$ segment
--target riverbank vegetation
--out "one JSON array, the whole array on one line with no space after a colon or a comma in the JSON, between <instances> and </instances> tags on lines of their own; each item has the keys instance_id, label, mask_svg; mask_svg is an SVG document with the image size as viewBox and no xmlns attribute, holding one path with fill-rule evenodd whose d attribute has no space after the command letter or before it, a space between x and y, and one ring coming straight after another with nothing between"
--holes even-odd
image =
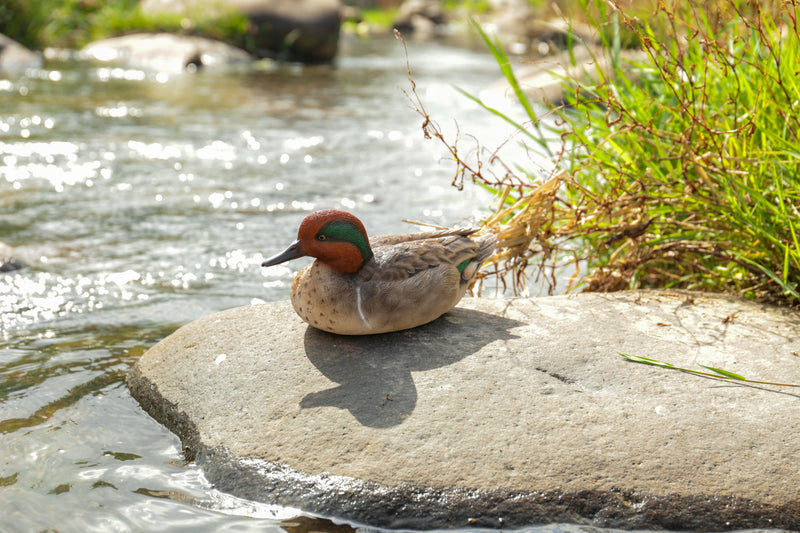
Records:
<instances>
[{"instance_id":1,"label":"riverbank vegetation","mask_svg":"<svg viewBox=\"0 0 800 533\"><path fill-rule=\"evenodd\" d=\"M211 12L198 8L188 14L162 13L155 15L146 14L141 8L138 0L119 0L112 2L89 0L8 0L0 4L0 27L5 35L32 49L42 49L46 47L69 48L80 48L92 41L134 31L153 32L191 33L227 41L246 49L247 45L249 23L246 17L234 11L222 12Z\"/></svg>"},{"instance_id":2,"label":"riverbank vegetation","mask_svg":"<svg viewBox=\"0 0 800 533\"><path fill-rule=\"evenodd\" d=\"M598 69L595 82L565 91L566 103L549 111L561 140L560 149L552 151L552 129L522 91L507 56L496 42L484 36L527 115L528 122L515 122L496 108L484 107L512 122L524 143L548 154L557 163L548 177L503 165L499 177L485 166L464 161L451 145L459 170L500 195L502 208L486 222L502 232L496 274L525 281L520 275L535 261L546 273L568 262L581 268L575 284L592 291L610 291L628 288L679 288L738 293L752 299L800 305L800 102L800 39L797 2L752 3L724 0L704 5L678 3L678 8L657 2L654 15L642 19L623 8L617 0L583 2L585 17L604 37L604 48L611 57L612 69L606 75ZM634 37L648 56L633 66L620 60L622 31ZM438 133L428 125L428 135Z\"/></svg>"},{"instance_id":3,"label":"riverbank vegetation","mask_svg":"<svg viewBox=\"0 0 800 533\"><path fill-rule=\"evenodd\" d=\"M163 32L201 35L222 40L249 50L249 23L248 18L232 8L225 10L222 3L198 2L188 4L187 11L182 13L147 13L140 7L140 0L118 0L114 1L94 0L5 0L0 3L0 32L29 48L39 50L47 47L66 48L80 48L92 41L117 35L135 32ZM391 30L402 0L387 0L355 9L356 19L344 19L343 30L358 34L362 24L367 32L385 33ZM470 15L484 13L490 10L489 0L442 0L440 5L449 18L466 20ZM539 5L541 0L527 0L533 5Z\"/></svg>"}]
</instances>

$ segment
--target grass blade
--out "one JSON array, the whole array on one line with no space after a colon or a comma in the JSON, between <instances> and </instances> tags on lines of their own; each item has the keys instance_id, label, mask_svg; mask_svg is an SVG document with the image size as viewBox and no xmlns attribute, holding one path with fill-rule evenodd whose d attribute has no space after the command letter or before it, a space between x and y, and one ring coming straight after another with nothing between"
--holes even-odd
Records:
<instances>
[{"instance_id":1,"label":"grass blade","mask_svg":"<svg viewBox=\"0 0 800 533\"><path fill-rule=\"evenodd\" d=\"M698 365L727 378L744 381L749 381L745 377L735 373L722 369L712 367L704 365Z\"/></svg>"},{"instance_id":2,"label":"grass blade","mask_svg":"<svg viewBox=\"0 0 800 533\"><path fill-rule=\"evenodd\" d=\"M620 354L622 357L633 362L666 368L675 369L679 369L675 365L665 362L641 356L634 355L621 353Z\"/></svg>"},{"instance_id":3,"label":"grass blade","mask_svg":"<svg viewBox=\"0 0 800 533\"><path fill-rule=\"evenodd\" d=\"M800 385L766 381L754 380L749 379L741 375L726 370L704 365L699 365L712 372L706 372L680 367L670 363L654 359L636 355L626 354L619 352L620 356L632 362L650 365L679 371L695 375L729 380L740 381L752 384L780 386L783 387L793 387L800 388Z\"/></svg>"}]
</instances>

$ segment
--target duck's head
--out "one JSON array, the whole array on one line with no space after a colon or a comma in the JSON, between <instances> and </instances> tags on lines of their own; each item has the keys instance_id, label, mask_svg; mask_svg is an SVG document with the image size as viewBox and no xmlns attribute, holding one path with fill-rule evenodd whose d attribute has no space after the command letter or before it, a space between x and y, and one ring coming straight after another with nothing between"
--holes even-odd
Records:
<instances>
[{"instance_id":1,"label":"duck's head","mask_svg":"<svg viewBox=\"0 0 800 533\"><path fill-rule=\"evenodd\" d=\"M300 226L297 239L284 251L264 261L261 266L272 266L293 259L305 256L314 257L333 270L341 274L352 274L358 271L373 255L365 229L361 221L351 213L335 210L322 210L313 213L304 218Z\"/></svg>"}]
</instances>

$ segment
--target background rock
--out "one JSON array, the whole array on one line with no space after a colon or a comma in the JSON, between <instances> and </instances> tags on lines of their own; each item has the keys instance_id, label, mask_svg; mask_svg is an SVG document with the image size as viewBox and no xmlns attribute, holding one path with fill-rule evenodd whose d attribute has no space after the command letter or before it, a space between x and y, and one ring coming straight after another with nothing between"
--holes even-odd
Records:
<instances>
[{"instance_id":1,"label":"background rock","mask_svg":"<svg viewBox=\"0 0 800 533\"><path fill-rule=\"evenodd\" d=\"M260 57L280 57L290 60L309 62L327 62L333 60L337 53L341 19L341 4L339 0L143 0L141 6L145 13L153 15L163 12L182 13L191 18L195 13L220 14L233 10L243 13L251 23L250 38L252 45L247 47L248 51Z\"/></svg>"},{"instance_id":2,"label":"background rock","mask_svg":"<svg viewBox=\"0 0 800 533\"><path fill-rule=\"evenodd\" d=\"M5 35L0 34L0 72L17 71L24 70L30 68L39 68L42 64L42 59L41 55L30 50Z\"/></svg>"},{"instance_id":3,"label":"background rock","mask_svg":"<svg viewBox=\"0 0 800 533\"><path fill-rule=\"evenodd\" d=\"M418 37L431 37L435 34L437 27L447 23L444 11L439 0L405 0L400 6L393 22L393 27L404 33L412 33Z\"/></svg>"},{"instance_id":4,"label":"background rock","mask_svg":"<svg viewBox=\"0 0 800 533\"><path fill-rule=\"evenodd\" d=\"M607 527L718 530L754 528L800 529L799 472L794 462L800 451L797 409L800 396L792 389L705 378L629 362L618 355L621 351L699 369L702 363L755 378L800 383L800 317L794 312L722 296L648 292L506 300L470 299L435 322L413 330L371 337L339 337L309 328L295 316L288 302L249 306L211 315L185 326L149 350L136 365L128 379L132 393L148 412L178 434L217 488L256 500L287 505L385 527L404 528L464 527L470 525L515 527L542 522L575 522Z\"/></svg>"}]
</instances>

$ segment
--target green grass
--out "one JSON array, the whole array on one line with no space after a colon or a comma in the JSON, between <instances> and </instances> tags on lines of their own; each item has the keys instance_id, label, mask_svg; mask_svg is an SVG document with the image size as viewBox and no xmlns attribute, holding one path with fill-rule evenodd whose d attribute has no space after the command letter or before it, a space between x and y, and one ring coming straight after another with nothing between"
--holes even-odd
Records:
<instances>
[{"instance_id":1,"label":"green grass","mask_svg":"<svg viewBox=\"0 0 800 533\"><path fill-rule=\"evenodd\" d=\"M147 15L140 9L138 0L119 0L111 2L99 0L40 0L33 2L26 0L8 0L0 5L0 32L31 48L38 49L46 47L66 47L79 48L92 41L116 35L133 32L155 32L160 31L195 34L228 41L247 49L249 23L244 15L233 12L215 14L199 12L188 15L174 14Z\"/></svg>"},{"instance_id":2,"label":"green grass","mask_svg":"<svg viewBox=\"0 0 800 533\"><path fill-rule=\"evenodd\" d=\"M369 25L382 28L391 29L393 22L397 15L398 9L387 9L365 8L361 10L361 16L364 22Z\"/></svg>"},{"instance_id":3,"label":"green grass","mask_svg":"<svg viewBox=\"0 0 800 533\"><path fill-rule=\"evenodd\" d=\"M463 10L473 14L480 13L485 13L489 11L491 7L491 4L489 0L446 0L442 2L442 6L445 11L452 12L459 10ZM529 3L534 4L534 2L530 2Z\"/></svg>"},{"instance_id":4,"label":"green grass","mask_svg":"<svg viewBox=\"0 0 800 533\"><path fill-rule=\"evenodd\" d=\"M587 290L604 291L641 287L680 288L732 292L752 298L800 305L800 138L800 35L797 21L800 10L794 2L753 8L735 0L720 0L713 9L699 9L685 3L678 11L660 4L656 15L645 20L626 13L616 2L583 4L588 20L601 30L614 67L607 75L597 71L595 82L585 84L577 100L575 90L565 91L567 104L552 111L559 119L563 145L560 152L551 154L566 175L547 228L549 252L583 261L589 268L581 283ZM544 124L517 84L510 62L498 44L483 36L529 117L530 123L512 122L530 143L544 147ZM620 60L621 28L641 42L648 58L633 66ZM520 190L505 199L510 204L525 192ZM486 184L499 192L504 188Z\"/></svg>"},{"instance_id":5,"label":"green grass","mask_svg":"<svg viewBox=\"0 0 800 533\"><path fill-rule=\"evenodd\" d=\"M369 33L374 30L381 32L388 32L392 29L394 21L398 12L398 8L388 8L384 9L374 8L363 8L358 10L359 20L344 20L342 26L342 32L346 33L355 34Z\"/></svg>"},{"instance_id":6,"label":"green grass","mask_svg":"<svg viewBox=\"0 0 800 533\"><path fill-rule=\"evenodd\" d=\"M700 366L709 372L677 366L671 363L646 357L622 353L618 354L627 360L632 362L674 370L698 376L715 378L723 380L729 380L761 385L769 385L785 387L800 387L800 385L770 381L757 380L747 378L741 375L730 371L700 364Z\"/></svg>"}]
</instances>

